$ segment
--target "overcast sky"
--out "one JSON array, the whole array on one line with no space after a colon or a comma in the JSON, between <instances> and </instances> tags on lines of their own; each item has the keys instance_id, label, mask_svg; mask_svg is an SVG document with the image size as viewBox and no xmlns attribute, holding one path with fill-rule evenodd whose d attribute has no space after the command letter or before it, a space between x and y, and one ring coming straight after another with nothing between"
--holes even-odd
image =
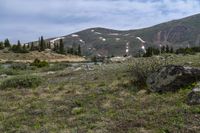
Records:
<instances>
[{"instance_id":1,"label":"overcast sky","mask_svg":"<svg viewBox=\"0 0 200 133\"><path fill-rule=\"evenodd\" d=\"M12 42L16 42L18 39L24 42L35 40L37 40L42 34L45 38L49 37L53 37L63 35L65 35L88 28L95 27L101 27L112 28L122 30L132 29L136 29L151 26L163 22L184 17L195 14L200 13L200 0L0 0L0 40L4 40L5 38L9 38Z\"/></svg>"}]
</instances>

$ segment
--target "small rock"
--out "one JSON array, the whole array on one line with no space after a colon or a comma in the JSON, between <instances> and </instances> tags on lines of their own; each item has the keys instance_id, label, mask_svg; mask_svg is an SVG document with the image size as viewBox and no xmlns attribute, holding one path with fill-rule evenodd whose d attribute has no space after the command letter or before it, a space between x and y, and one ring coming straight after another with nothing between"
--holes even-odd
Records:
<instances>
[{"instance_id":1,"label":"small rock","mask_svg":"<svg viewBox=\"0 0 200 133\"><path fill-rule=\"evenodd\" d=\"M76 107L74 108L73 108L71 112L73 115L77 115L82 113L83 112L83 108L81 107Z\"/></svg>"},{"instance_id":2,"label":"small rock","mask_svg":"<svg viewBox=\"0 0 200 133\"><path fill-rule=\"evenodd\" d=\"M49 74L47 75L54 74L56 73L52 71L50 71L46 73Z\"/></svg>"},{"instance_id":3,"label":"small rock","mask_svg":"<svg viewBox=\"0 0 200 133\"><path fill-rule=\"evenodd\" d=\"M82 69L83 68L79 67L74 70L74 71L78 71Z\"/></svg>"},{"instance_id":4,"label":"small rock","mask_svg":"<svg viewBox=\"0 0 200 133\"><path fill-rule=\"evenodd\" d=\"M127 58L125 57L114 57L109 60L112 62L114 62L121 63L127 60Z\"/></svg>"},{"instance_id":5,"label":"small rock","mask_svg":"<svg viewBox=\"0 0 200 133\"><path fill-rule=\"evenodd\" d=\"M189 105L195 105L200 104L200 88L194 88L191 93L189 93L187 101Z\"/></svg>"},{"instance_id":6,"label":"small rock","mask_svg":"<svg viewBox=\"0 0 200 133\"><path fill-rule=\"evenodd\" d=\"M7 78L9 76L6 74L2 74L1 76L0 74L0 78Z\"/></svg>"}]
</instances>

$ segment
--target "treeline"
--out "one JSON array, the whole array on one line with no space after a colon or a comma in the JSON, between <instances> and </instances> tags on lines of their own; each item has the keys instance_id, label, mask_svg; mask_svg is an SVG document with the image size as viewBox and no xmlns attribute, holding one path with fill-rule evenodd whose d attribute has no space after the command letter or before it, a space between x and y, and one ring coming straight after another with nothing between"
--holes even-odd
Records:
<instances>
[{"instance_id":1,"label":"treeline","mask_svg":"<svg viewBox=\"0 0 200 133\"><path fill-rule=\"evenodd\" d=\"M66 53L70 54L77 55L81 56L81 49L80 44L76 49L75 47L69 48L65 48L68 50L65 50L64 44L62 39L59 40L59 42L55 42L54 44L49 43L51 42L46 42L43 37L44 36L41 36L38 41L38 43L34 43L34 42L27 44L20 44L22 43L18 40L17 44L11 44L9 40L7 38L4 42L0 42L0 50L7 48L8 50L13 52L16 53L27 53L31 51L39 51L39 52L47 50L45 49L50 49L55 52L61 54L68 54Z\"/></svg>"},{"instance_id":2,"label":"treeline","mask_svg":"<svg viewBox=\"0 0 200 133\"><path fill-rule=\"evenodd\" d=\"M142 56L146 57L150 57L154 55L157 55L165 53L169 53L180 54L185 54L183 55L190 54L194 54L200 52L200 45L199 47L195 46L197 47L190 47L192 48L187 47L185 48L181 48L174 50L173 47L169 47L168 45L164 46L160 47L162 48L148 47L146 51L148 51Z\"/></svg>"},{"instance_id":3,"label":"treeline","mask_svg":"<svg viewBox=\"0 0 200 133\"><path fill-rule=\"evenodd\" d=\"M173 47L169 47L168 45L164 46L163 46L159 48L152 47L148 47L146 50L146 53L142 56L146 57L150 57L154 55L157 55L165 53L174 53L174 51Z\"/></svg>"}]
</instances>

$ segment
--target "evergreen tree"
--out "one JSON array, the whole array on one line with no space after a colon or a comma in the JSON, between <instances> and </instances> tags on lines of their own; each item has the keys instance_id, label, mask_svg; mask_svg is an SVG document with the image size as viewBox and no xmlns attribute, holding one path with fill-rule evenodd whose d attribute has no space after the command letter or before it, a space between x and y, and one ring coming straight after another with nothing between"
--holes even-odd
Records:
<instances>
[{"instance_id":1,"label":"evergreen tree","mask_svg":"<svg viewBox=\"0 0 200 133\"><path fill-rule=\"evenodd\" d=\"M27 47L27 49L30 49L30 44L28 44Z\"/></svg>"},{"instance_id":2,"label":"evergreen tree","mask_svg":"<svg viewBox=\"0 0 200 133\"><path fill-rule=\"evenodd\" d=\"M56 43L54 43L54 46L53 51L60 53L59 52L59 45Z\"/></svg>"},{"instance_id":3,"label":"evergreen tree","mask_svg":"<svg viewBox=\"0 0 200 133\"><path fill-rule=\"evenodd\" d=\"M21 44L19 40L18 39L17 45L12 45L11 49L9 49L15 53L21 53Z\"/></svg>"},{"instance_id":4,"label":"evergreen tree","mask_svg":"<svg viewBox=\"0 0 200 133\"><path fill-rule=\"evenodd\" d=\"M154 55L159 55L160 54L160 50L157 48L152 47L148 47L145 54L142 56L146 57L150 57Z\"/></svg>"},{"instance_id":5,"label":"evergreen tree","mask_svg":"<svg viewBox=\"0 0 200 133\"><path fill-rule=\"evenodd\" d=\"M45 46L45 42L43 36L41 36L41 38L39 40L39 51L44 51L46 47Z\"/></svg>"},{"instance_id":6,"label":"evergreen tree","mask_svg":"<svg viewBox=\"0 0 200 133\"><path fill-rule=\"evenodd\" d=\"M15 52L20 53L22 49L20 41L18 39L17 46Z\"/></svg>"},{"instance_id":7,"label":"evergreen tree","mask_svg":"<svg viewBox=\"0 0 200 133\"><path fill-rule=\"evenodd\" d=\"M163 46L161 48L161 53L165 53L166 52L166 48L167 47Z\"/></svg>"},{"instance_id":8,"label":"evergreen tree","mask_svg":"<svg viewBox=\"0 0 200 133\"><path fill-rule=\"evenodd\" d=\"M170 53L174 53L173 47L170 48Z\"/></svg>"},{"instance_id":9,"label":"evergreen tree","mask_svg":"<svg viewBox=\"0 0 200 133\"><path fill-rule=\"evenodd\" d=\"M30 47L30 51L34 51L35 50L33 42L32 42Z\"/></svg>"},{"instance_id":10,"label":"evergreen tree","mask_svg":"<svg viewBox=\"0 0 200 133\"><path fill-rule=\"evenodd\" d=\"M27 49L26 45L24 44L22 48L21 53L28 53L29 51Z\"/></svg>"},{"instance_id":11,"label":"evergreen tree","mask_svg":"<svg viewBox=\"0 0 200 133\"><path fill-rule=\"evenodd\" d=\"M63 40L61 38L60 40L59 49L59 53L62 54L64 54L65 53Z\"/></svg>"},{"instance_id":12,"label":"evergreen tree","mask_svg":"<svg viewBox=\"0 0 200 133\"><path fill-rule=\"evenodd\" d=\"M3 42L0 42L0 50L4 49L4 46Z\"/></svg>"},{"instance_id":13,"label":"evergreen tree","mask_svg":"<svg viewBox=\"0 0 200 133\"><path fill-rule=\"evenodd\" d=\"M78 49L78 55L81 56L81 48L79 44Z\"/></svg>"},{"instance_id":14,"label":"evergreen tree","mask_svg":"<svg viewBox=\"0 0 200 133\"><path fill-rule=\"evenodd\" d=\"M168 44L166 47L166 53L169 53L170 51Z\"/></svg>"},{"instance_id":15,"label":"evergreen tree","mask_svg":"<svg viewBox=\"0 0 200 133\"><path fill-rule=\"evenodd\" d=\"M95 55L93 58L92 56L92 60L91 58L92 62L94 62L94 64L97 64L97 57Z\"/></svg>"},{"instance_id":16,"label":"evergreen tree","mask_svg":"<svg viewBox=\"0 0 200 133\"><path fill-rule=\"evenodd\" d=\"M70 54L74 54L74 49L72 48L74 47L70 48L69 53Z\"/></svg>"},{"instance_id":17,"label":"evergreen tree","mask_svg":"<svg viewBox=\"0 0 200 133\"><path fill-rule=\"evenodd\" d=\"M47 46L45 46L49 49L51 49L51 47L50 42L47 42Z\"/></svg>"},{"instance_id":18,"label":"evergreen tree","mask_svg":"<svg viewBox=\"0 0 200 133\"><path fill-rule=\"evenodd\" d=\"M10 41L7 39L5 39L4 44L5 47L11 47Z\"/></svg>"}]
</instances>

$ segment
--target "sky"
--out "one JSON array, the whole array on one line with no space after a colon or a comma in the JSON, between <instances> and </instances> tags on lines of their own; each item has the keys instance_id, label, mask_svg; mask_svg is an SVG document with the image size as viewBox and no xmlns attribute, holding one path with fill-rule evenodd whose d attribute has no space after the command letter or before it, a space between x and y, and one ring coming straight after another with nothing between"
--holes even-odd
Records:
<instances>
[{"instance_id":1,"label":"sky","mask_svg":"<svg viewBox=\"0 0 200 133\"><path fill-rule=\"evenodd\" d=\"M38 40L39 36L43 35L45 39L46 38L60 36L65 35L85 29L89 28L98 27L110 28L120 30L137 29L152 26L164 22L200 13L200 0L0 0L0 40L3 40L8 37L10 41L14 43L18 40L20 40L25 43L31 41Z\"/></svg>"}]
</instances>

